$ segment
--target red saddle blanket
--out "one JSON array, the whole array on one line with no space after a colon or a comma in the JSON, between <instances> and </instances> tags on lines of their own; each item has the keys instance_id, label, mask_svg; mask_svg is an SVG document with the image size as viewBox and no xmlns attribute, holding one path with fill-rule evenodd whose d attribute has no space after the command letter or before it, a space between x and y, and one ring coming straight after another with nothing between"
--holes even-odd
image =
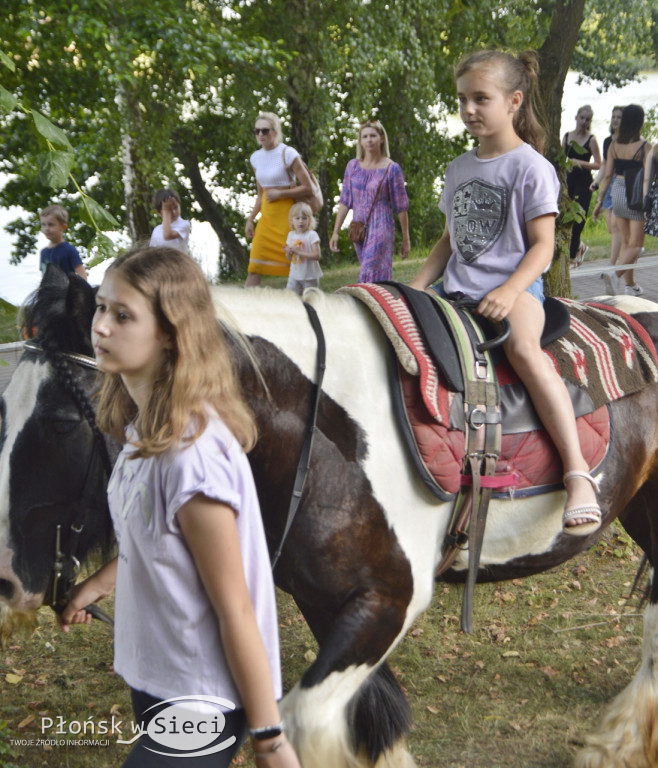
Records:
<instances>
[{"instance_id":1,"label":"red saddle blanket","mask_svg":"<svg viewBox=\"0 0 658 768\"><path fill-rule=\"evenodd\" d=\"M544 351L567 384L586 392L591 404L588 412L578 417L577 424L583 453L593 473L598 471L608 452L611 438L609 403L638 391L658 380L658 361L652 341L644 328L630 316L606 305L563 300L571 315L571 325L566 334L547 346ZM442 381L440 372L428 354L421 335L403 297L392 294L386 287L375 284L359 284L341 289L362 301L371 309L392 344L398 358L400 398L404 403L406 424L414 438L412 448L416 459L436 483L435 493L443 498L450 497L459 491L465 444L465 431L450 424L450 406L456 394L448 390ZM516 481L503 492L513 490L519 494L542 493L561 484L561 461L551 440L543 429L532 429L524 432L503 435L497 474L514 476ZM518 383L518 379L505 359L496 368L500 388Z\"/></svg>"}]
</instances>

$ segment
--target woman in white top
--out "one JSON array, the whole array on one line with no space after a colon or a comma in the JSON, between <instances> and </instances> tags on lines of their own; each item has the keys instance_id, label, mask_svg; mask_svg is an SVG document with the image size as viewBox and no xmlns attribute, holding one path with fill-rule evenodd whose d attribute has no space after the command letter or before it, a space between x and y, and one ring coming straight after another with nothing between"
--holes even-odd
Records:
<instances>
[{"instance_id":1,"label":"woman in white top","mask_svg":"<svg viewBox=\"0 0 658 768\"><path fill-rule=\"evenodd\" d=\"M254 133L260 147L250 158L257 181L257 199L246 223L245 232L247 239L253 239L250 256L246 286L260 286L262 275L288 276L290 264L283 250L288 232L288 217L290 208L294 202L307 198L311 193L311 180L298 152L293 148L283 143L281 139L281 124L277 114L262 111L256 119ZM260 212L258 226L254 228L254 220ZM300 183L294 186L294 176Z\"/></svg>"}]
</instances>

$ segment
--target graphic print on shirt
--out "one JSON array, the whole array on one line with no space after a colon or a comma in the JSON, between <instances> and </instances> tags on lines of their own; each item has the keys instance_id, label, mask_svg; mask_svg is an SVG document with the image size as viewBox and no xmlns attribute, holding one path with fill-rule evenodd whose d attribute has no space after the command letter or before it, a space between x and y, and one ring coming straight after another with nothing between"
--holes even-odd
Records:
<instances>
[{"instance_id":1,"label":"graphic print on shirt","mask_svg":"<svg viewBox=\"0 0 658 768\"><path fill-rule=\"evenodd\" d=\"M493 185L480 179L471 179L456 187L453 205L455 228L455 244L462 258L469 263L474 262L483 253L490 249L502 233L508 210L508 191L505 187Z\"/></svg>"},{"instance_id":2,"label":"graphic print on shirt","mask_svg":"<svg viewBox=\"0 0 658 768\"><path fill-rule=\"evenodd\" d=\"M305 250L305 246L302 239L298 239L293 242L293 247L303 250ZM298 264L302 263L302 257L298 254L294 252L292 259L292 264Z\"/></svg>"}]
</instances>

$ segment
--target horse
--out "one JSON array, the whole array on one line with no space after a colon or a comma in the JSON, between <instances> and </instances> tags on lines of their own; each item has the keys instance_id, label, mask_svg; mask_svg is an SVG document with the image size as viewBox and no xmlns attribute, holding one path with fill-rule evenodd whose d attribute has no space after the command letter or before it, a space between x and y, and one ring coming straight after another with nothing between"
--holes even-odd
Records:
<instances>
[{"instance_id":1,"label":"horse","mask_svg":"<svg viewBox=\"0 0 658 768\"><path fill-rule=\"evenodd\" d=\"M409 705L385 660L430 601L452 505L435 497L419 477L394 418L384 332L363 305L351 296L310 290L303 297L319 317L326 346L326 368L319 393L313 443L297 514L289 527L275 570L275 583L294 598L319 644L317 657L281 703L287 732L305 768L407 768L414 763L404 744L410 721ZM108 547L112 534L105 496L108 473L117 450L94 425L93 397L97 386L90 337L95 292L83 279L49 268L26 318L30 339L0 403L0 611L8 635L17 616L30 614L43 602L53 573L68 559L86 560L95 547ZM291 292L216 286L212 293L244 391L257 419L260 440L249 455L271 554L282 540L316 389L318 343L303 302ZM653 384L609 405L614 440L599 480L604 526L618 518L654 566L658 554L658 516L652 503L658 493L658 385ZM479 582L518 578L557 566L592 544L596 537L563 536L561 518L565 495L562 489L534 496L491 499L478 574ZM653 727L658 697L658 581L654 575L645 616L643 661L634 680L609 709L597 733L589 735L577 759L578 768L611 768L620 764L645 768L658 765L658 729ZM658 343L658 305L635 297L609 297L638 320ZM468 565L467 553L460 552L447 575L450 580L462 580Z\"/></svg>"}]
</instances>

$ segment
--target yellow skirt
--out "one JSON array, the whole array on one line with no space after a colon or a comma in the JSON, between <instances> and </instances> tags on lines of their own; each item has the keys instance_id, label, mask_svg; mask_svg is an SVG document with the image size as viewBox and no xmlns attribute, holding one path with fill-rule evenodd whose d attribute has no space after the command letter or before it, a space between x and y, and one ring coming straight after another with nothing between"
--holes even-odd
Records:
<instances>
[{"instance_id":1,"label":"yellow skirt","mask_svg":"<svg viewBox=\"0 0 658 768\"><path fill-rule=\"evenodd\" d=\"M284 248L290 228L288 218L290 209L293 203L292 198L281 198L271 203L267 202L265 193L263 193L261 205L260 218L256 225L249 258L248 272L276 276L285 276L289 275L290 263L284 252Z\"/></svg>"}]
</instances>

